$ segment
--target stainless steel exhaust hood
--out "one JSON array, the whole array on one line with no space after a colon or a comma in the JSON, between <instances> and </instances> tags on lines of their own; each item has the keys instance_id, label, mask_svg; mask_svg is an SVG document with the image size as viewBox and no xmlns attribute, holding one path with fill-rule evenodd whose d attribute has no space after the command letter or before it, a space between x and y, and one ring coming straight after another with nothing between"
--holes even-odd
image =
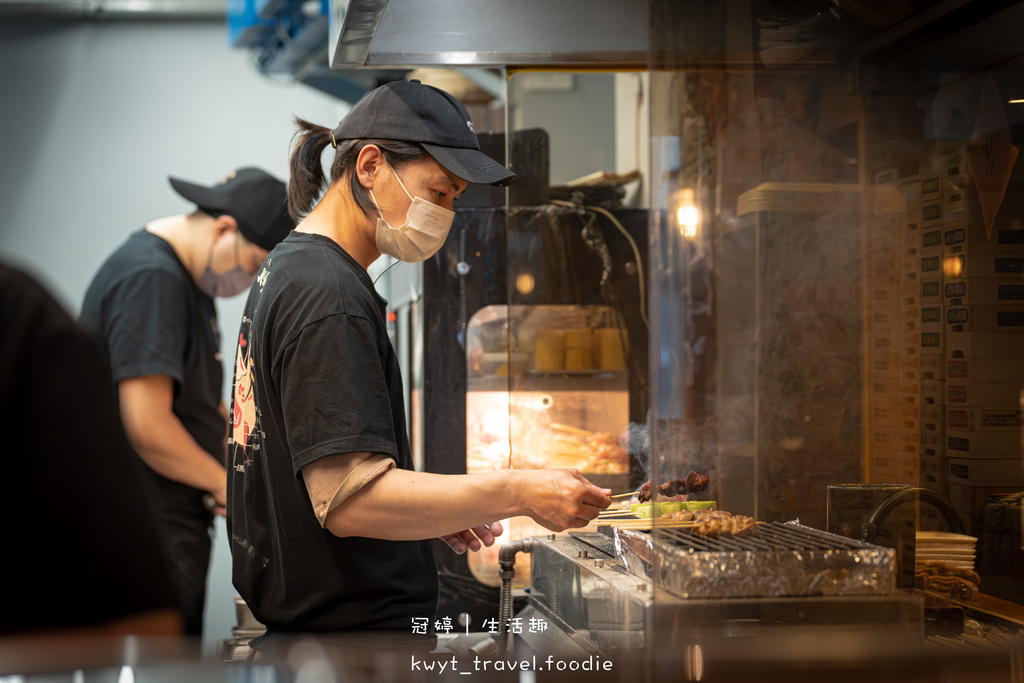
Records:
<instances>
[{"instance_id":1,"label":"stainless steel exhaust hood","mask_svg":"<svg viewBox=\"0 0 1024 683\"><path fill-rule=\"evenodd\" d=\"M331 0L329 57L331 69L368 68L406 68L416 66L468 66L485 67L541 65L551 67L646 67L648 46L647 1L636 0Z\"/></svg>"}]
</instances>

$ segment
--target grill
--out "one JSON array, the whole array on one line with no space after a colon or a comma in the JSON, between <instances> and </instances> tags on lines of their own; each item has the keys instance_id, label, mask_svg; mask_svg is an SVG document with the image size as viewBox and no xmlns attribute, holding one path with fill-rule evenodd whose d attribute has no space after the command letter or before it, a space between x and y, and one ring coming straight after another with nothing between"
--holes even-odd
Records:
<instances>
[{"instance_id":1,"label":"grill","mask_svg":"<svg viewBox=\"0 0 1024 683\"><path fill-rule=\"evenodd\" d=\"M922 604L916 595L895 589L895 551L793 523L760 524L756 535L738 538L704 538L684 529L661 528L654 532L602 527L599 532L576 532L533 539L531 585L528 606L518 614L526 624L531 616L548 620L556 627L542 633L524 633L516 636L517 648L567 657L610 649L675 648L698 639L743 635L757 636L765 626L786 625L892 634L923 633Z\"/></svg>"},{"instance_id":2,"label":"grill","mask_svg":"<svg viewBox=\"0 0 1024 683\"><path fill-rule=\"evenodd\" d=\"M790 524L772 523L759 525L757 534L745 537L722 537L718 538L704 537L686 530L674 528L663 529L658 532L664 539L669 540L679 547L688 549L692 552L779 551L805 551L814 552L840 549L859 550L877 548L868 544L844 537Z\"/></svg>"},{"instance_id":3,"label":"grill","mask_svg":"<svg viewBox=\"0 0 1024 683\"><path fill-rule=\"evenodd\" d=\"M711 538L674 528L667 528L655 532L614 529L613 536L616 553L631 573L650 579L657 585L681 597L725 598L750 597L867 595L889 594L895 591L895 552L891 549L866 543L792 523L759 524L757 533L751 536Z\"/></svg>"}]
</instances>

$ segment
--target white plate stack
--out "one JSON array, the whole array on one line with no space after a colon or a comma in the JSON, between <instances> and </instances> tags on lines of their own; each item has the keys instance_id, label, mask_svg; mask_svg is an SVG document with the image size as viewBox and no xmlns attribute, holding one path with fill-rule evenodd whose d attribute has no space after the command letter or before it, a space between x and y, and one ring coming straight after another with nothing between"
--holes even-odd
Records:
<instances>
[{"instance_id":1,"label":"white plate stack","mask_svg":"<svg viewBox=\"0 0 1024 683\"><path fill-rule=\"evenodd\" d=\"M975 562L977 538L972 536L947 532L920 531L916 532L916 555L915 560L918 565L934 562L941 562L954 567L973 570Z\"/></svg>"}]
</instances>

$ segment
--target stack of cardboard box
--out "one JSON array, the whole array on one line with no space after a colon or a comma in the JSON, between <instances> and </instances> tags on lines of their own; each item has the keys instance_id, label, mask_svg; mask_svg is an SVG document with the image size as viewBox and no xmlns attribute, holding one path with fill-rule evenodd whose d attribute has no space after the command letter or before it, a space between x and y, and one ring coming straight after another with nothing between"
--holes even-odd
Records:
<instances>
[{"instance_id":1,"label":"stack of cardboard box","mask_svg":"<svg viewBox=\"0 0 1024 683\"><path fill-rule=\"evenodd\" d=\"M1002 200L988 208L996 212L987 226L975 178L967 167L968 147L943 156L943 223L942 254L945 349L946 448L948 459L949 498L967 522L969 530L978 534L981 514L989 495L1024 490L1024 467L1022 447L1024 436L1024 267L1024 194L1018 170L1012 175Z\"/></svg>"},{"instance_id":2,"label":"stack of cardboard box","mask_svg":"<svg viewBox=\"0 0 1024 683\"><path fill-rule=\"evenodd\" d=\"M915 270L910 264L916 253L917 222L913 217L920 209L919 193L914 188L920 185L917 162L905 163L906 150L887 150L886 160L891 163L876 169L872 209L868 217L867 267L868 271L868 358L869 421L867 459L868 480L875 483L897 483L916 484L920 474L920 390L921 370L919 362L920 333L917 323L919 300Z\"/></svg>"}]
</instances>

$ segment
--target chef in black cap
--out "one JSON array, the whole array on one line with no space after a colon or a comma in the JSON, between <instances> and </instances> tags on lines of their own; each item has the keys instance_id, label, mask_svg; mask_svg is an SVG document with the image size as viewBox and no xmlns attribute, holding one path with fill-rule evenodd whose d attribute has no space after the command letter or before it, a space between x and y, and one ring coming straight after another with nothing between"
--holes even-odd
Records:
<instances>
[{"instance_id":1,"label":"chef in black cap","mask_svg":"<svg viewBox=\"0 0 1024 683\"><path fill-rule=\"evenodd\" d=\"M409 263L431 258L445 242L454 217L453 202L471 183L509 185L516 175L481 152L468 112L453 95L417 81L395 81L365 94L334 130L303 121L291 160L288 207L299 224L271 253L247 299L239 337L233 399L236 418L229 455L229 535L232 540L233 583L268 633L260 648L277 635L305 631L362 632L430 638L417 624L433 623L438 601L438 578L429 539L440 537L459 553L493 544L502 527L497 520L524 514L553 531L585 526L609 503L608 492L592 485L576 470L507 470L471 475L441 475L414 471L408 442L400 366L387 332L384 305L366 271L383 253ZM329 183L321 167L321 153L331 147Z\"/></svg>"},{"instance_id":2,"label":"chef in black cap","mask_svg":"<svg viewBox=\"0 0 1024 683\"><path fill-rule=\"evenodd\" d=\"M286 185L258 168L239 168L209 187L172 177L169 182L180 195L197 205L193 213L156 219L130 236L101 266L87 290L79 322L97 336L104 347L118 391L121 417L131 444L144 463L144 476L152 485L154 503L187 633L201 634L206 581L211 549L210 532L214 513L224 514L226 499L225 457L228 414L221 397L223 377L219 331L213 297L235 297L249 288L269 251L295 227L286 210Z\"/></svg>"}]
</instances>

